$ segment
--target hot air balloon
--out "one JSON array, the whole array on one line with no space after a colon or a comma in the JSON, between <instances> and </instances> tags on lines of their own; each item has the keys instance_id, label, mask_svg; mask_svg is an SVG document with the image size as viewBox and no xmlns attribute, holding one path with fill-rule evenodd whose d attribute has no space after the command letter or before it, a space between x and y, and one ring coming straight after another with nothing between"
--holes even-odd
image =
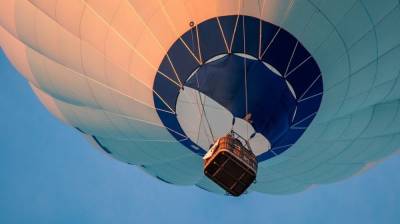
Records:
<instances>
[{"instance_id":1,"label":"hot air balloon","mask_svg":"<svg viewBox=\"0 0 400 224\"><path fill-rule=\"evenodd\" d=\"M54 116L79 131L100 151L113 158L135 166L164 182L179 185L194 185L207 191L224 194L239 194L253 191L272 194L285 194L303 191L313 185L332 183L360 173L396 151L400 145L400 8L398 0L167 0L2 0L0 10L0 46L19 73L25 77L40 100Z\"/></svg>"}]
</instances>

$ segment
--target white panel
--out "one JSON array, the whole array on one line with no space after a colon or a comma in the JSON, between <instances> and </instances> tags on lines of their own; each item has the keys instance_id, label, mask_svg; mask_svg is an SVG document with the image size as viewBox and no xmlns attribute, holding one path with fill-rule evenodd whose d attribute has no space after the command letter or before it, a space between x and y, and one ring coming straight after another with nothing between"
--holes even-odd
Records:
<instances>
[{"instance_id":1,"label":"white panel","mask_svg":"<svg viewBox=\"0 0 400 224\"><path fill-rule=\"evenodd\" d=\"M85 6L84 1L80 0L58 0L56 11L57 9L57 12L56 19L59 24L67 30L73 34L78 37L80 36L80 28L83 11Z\"/></svg>"},{"instance_id":2,"label":"white panel","mask_svg":"<svg viewBox=\"0 0 400 224\"><path fill-rule=\"evenodd\" d=\"M160 3L160 7L162 10L163 14L165 14L168 21L172 29L175 33L177 38L183 34L188 30L190 29L190 25L189 24L193 19L193 18L189 13L189 12L185 6L184 1L180 0L171 0L167 1L159 1Z\"/></svg>"},{"instance_id":3,"label":"white panel","mask_svg":"<svg viewBox=\"0 0 400 224\"><path fill-rule=\"evenodd\" d=\"M261 5L262 16L263 20L270 22L279 26L281 26L286 23L285 22L287 17L289 16L294 4L295 4L295 1L291 0L264 0L262 6Z\"/></svg>"},{"instance_id":4,"label":"white panel","mask_svg":"<svg viewBox=\"0 0 400 224\"><path fill-rule=\"evenodd\" d=\"M326 164L322 165L316 169L298 178L303 178L307 181L313 180L312 181L312 182L317 183L330 183L347 178L353 175L361 169L364 165L365 164L355 164L345 165L329 164Z\"/></svg>"},{"instance_id":5,"label":"white panel","mask_svg":"<svg viewBox=\"0 0 400 224\"><path fill-rule=\"evenodd\" d=\"M294 193L299 192L304 190L309 186L306 184L304 184L298 181L288 178L283 178L278 180L270 182L262 183L257 183L253 185L252 185L250 189L253 190L264 193L275 194L283 194Z\"/></svg>"},{"instance_id":6,"label":"white panel","mask_svg":"<svg viewBox=\"0 0 400 224\"><path fill-rule=\"evenodd\" d=\"M365 92L352 97L350 97L346 98L337 114L338 117L347 115L352 112L354 112L362 108L361 107L361 106L366 99L368 98L369 92Z\"/></svg>"},{"instance_id":7,"label":"white panel","mask_svg":"<svg viewBox=\"0 0 400 224\"><path fill-rule=\"evenodd\" d=\"M239 4L241 4L240 13L240 14L244 15L253 16L251 17L261 18L262 16L261 9L262 1L254 0L247 0L245 1L239 1L238 5ZM232 3L235 4L235 3L233 0Z\"/></svg>"},{"instance_id":8,"label":"white panel","mask_svg":"<svg viewBox=\"0 0 400 224\"><path fill-rule=\"evenodd\" d=\"M137 13L132 8L129 3L124 1L119 8L112 21L112 25L117 32L112 32L122 37L132 45L136 44L138 39L145 30L145 24L142 18L138 17ZM133 1L138 3L141 1ZM150 1L146 1L146 5L147 3Z\"/></svg>"},{"instance_id":9,"label":"white panel","mask_svg":"<svg viewBox=\"0 0 400 224\"><path fill-rule=\"evenodd\" d=\"M102 17L105 21L110 22L115 15L116 12L119 5L120 7L121 3L121 0L115 0L111 1L107 0L87 0L85 1L87 5L87 6L91 7L96 13Z\"/></svg>"},{"instance_id":10,"label":"white panel","mask_svg":"<svg viewBox=\"0 0 400 224\"><path fill-rule=\"evenodd\" d=\"M166 18L166 15L163 13L161 8L159 8L157 12L150 18L146 21L143 21L151 31L151 32L157 39L158 44L162 46L165 52L169 49L176 40L177 39L177 35L174 31L170 26L169 22Z\"/></svg>"},{"instance_id":11,"label":"white panel","mask_svg":"<svg viewBox=\"0 0 400 224\"><path fill-rule=\"evenodd\" d=\"M206 20L220 15L217 14L217 2L219 1L213 0L204 0L200 1L196 0L186 0L185 4L190 15L193 16L193 19L196 24L198 24Z\"/></svg>"},{"instance_id":12,"label":"white panel","mask_svg":"<svg viewBox=\"0 0 400 224\"><path fill-rule=\"evenodd\" d=\"M136 95L142 98L138 100L132 97L127 96L118 90L114 89L94 80L87 79L85 76L44 57L31 49L28 49L27 58L33 73L35 77L31 81L37 80L39 87L61 100L79 105L89 106L94 108L98 108L101 106L117 113L119 109L114 106L116 102L120 101L120 106L124 109L124 113L130 116L138 117L145 120L149 120L156 123L160 123L159 119L156 117L153 106L147 104L148 101L152 102L152 92L147 89L143 89L143 85L133 83L131 88L135 88ZM144 110L148 111L145 113L140 113ZM145 116L146 118L138 116L139 115ZM24 73L29 75L29 73L24 71ZM113 96L113 99L107 96ZM79 96L75 93L79 92ZM103 97L96 96L97 93L98 95Z\"/></svg>"},{"instance_id":13,"label":"white panel","mask_svg":"<svg viewBox=\"0 0 400 224\"><path fill-rule=\"evenodd\" d=\"M356 112L357 113L352 114L351 118L351 122L349 124L346 128L346 129L341 136L342 139L346 139L346 140L350 139L354 139L358 137L366 128L369 124L373 115L374 115L374 111L373 108L369 108L364 110Z\"/></svg>"},{"instance_id":14,"label":"white panel","mask_svg":"<svg viewBox=\"0 0 400 224\"><path fill-rule=\"evenodd\" d=\"M36 85L38 85L38 83L31 71L30 67L26 53L26 49L25 45L24 45L16 39L2 27L0 27L0 41L1 49L3 50L7 57L17 70L20 74L21 74L29 81Z\"/></svg>"},{"instance_id":15,"label":"white panel","mask_svg":"<svg viewBox=\"0 0 400 224\"><path fill-rule=\"evenodd\" d=\"M383 55L379 58L378 59L378 71L375 84L378 85L383 83L387 81L394 81L393 79L397 78L399 75L400 68L400 64L397 59L400 58L400 46L395 48L394 48Z\"/></svg>"},{"instance_id":16,"label":"white panel","mask_svg":"<svg viewBox=\"0 0 400 224\"><path fill-rule=\"evenodd\" d=\"M253 152L257 156L267 151L271 148L271 145L269 141L262 135L258 133L256 135L249 140L249 143Z\"/></svg>"},{"instance_id":17,"label":"white panel","mask_svg":"<svg viewBox=\"0 0 400 224\"><path fill-rule=\"evenodd\" d=\"M376 26L376 30L378 41L378 47L379 55L381 55L395 47L400 43L400 29L397 29L398 25L398 21L400 21L400 8L398 5L394 10L390 11L390 13L384 17L382 21Z\"/></svg>"},{"instance_id":18,"label":"white panel","mask_svg":"<svg viewBox=\"0 0 400 224\"><path fill-rule=\"evenodd\" d=\"M248 122L244 120L239 118L235 118L235 124L234 122L233 130L243 138L246 139L250 139L250 136L253 134L255 134L255 131L253 127Z\"/></svg>"},{"instance_id":19,"label":"white panel","mask_svg":"<svg viewBox=\"0 0 400 224\"><path fill-rule=\"evenodd\" d=\"M32 38L36 38L37 44L35 46L42 54L48 56L46 57L52 58L58 61L62 61L60 53L60 47L61 43L59 38L60 34L59 26L56 22L52 20L45 14L37 11L36 13L36 17L34 22L35 34L34 36L29 36Z\"/></svg>"},{"instance_id":20,"label":"white panel","mask_svg":"<svg viewBox=\"0 0 400 224\"><path fill-rule=\"evenodd\" d=\"M71 68L71 69L80 73L85 74L85 71L82 64L82 59L81 44L82 46L81 40L68 31L64 29L58 29L59 34L57 38L59 39L59 50L58 48L59 53L58 60L57 61L61 63L67 67ZM93 57L90 55L85 55L88 57Z\"/></svg>"},{"instance_id":21,"label":"white panel","mask_svg":"<svg viewBox=\"0 0 400 224\"><path fill-rule=\"evenodd\" d=\"M323 77L324 87L330 87L335 84L339 81L343 80L348 74L348 70L341 70L348 67L348 62L346 57L346 50L340 37L335 31L323 42L323 44L317 48L314 52L314 56L318 61L318 65L320 68L322 73L327 75Z\"/></svg>"},{"instance_id":22,"label":"white panel","mask_svg":"<svg viewBox=\"0 0 400 224\"><path fill-rule=\"evenodd\" d=\"M157 140L170 141L174 139L165 127L151 122L114 113L107 112L102 110L93 109L85 107L81 107L55 100L58 107L61 112L71 124L72 126L80 128L83 132L100 137L133 140Z\"/></svg>"},{"instance_id":23,"label":"white panel","mask_svg":"<svg viewBox=\"0 0 400 224\"><path fill-rule=\"evenodd\" d=\"M381 151L385 151L382 149L386 149L390 148L390 143L392 142L393 136L389 135L390 136L383 136L371 139L360 139L355 141L352 146L332 162L335 163L345 164L346 163L367 163L367 162L377 158Z\"/></svg>"},{"instance_id":24,"label":"white panel","mask_svg":"<svg viewBox=\"0 0 400 224\"><path fill-rule=\"evenodd\" d=\"M204 108L207 119L214 136L216 137L220 137L226 135L232 128L232 122L233 116L231 113L216 102L210 98L206 98L205 101L205 106Z\"/></svg>"},{"instance_id":25,"label":"white panel","mask_svg":"<svg viewBox=\"0 0 400 224\"><path fill-rule=\"evenodd\" d=\"M360 94L368 91L372 88L377 69L377 63L372 63L367 66L359 71L351 75L350 80L350 85L348 89L347 96L348 97L354 97Z\"/></svg>"},{"instance_id":26,"label":"white panel","mask_svg":"<svg viewBox=\"0 0 400 224\"><path fill-rule=\"evenodd\" d=\"M347 54L345 54L338 60L332 60L335 62L331 62L327 61L327 62L329 66L322 67L320 64L320 67L324 86L324 90L328 90L332 88L334 88L334 86L339 85L344 81L347 79L350 74L350 67L349 60ZM324 54L324 55L328 55L330 54L329 49L325 49L327 50ZM333 54L335 54L336 50L335 51L334 49ZM329 61L330 57L328 57Z\"/></svg>"},{"instance_id":27,"label":"white panel","mask_svg":"<svg viewBox=\"0 0 400 224\"><path fill-rule=\"evenodd\" d=\"M242 7L244 1L240 0L216 0L215 2L216 8L216 12L217 16L234 15L240 14L239 13ZM205 7L207 6L202 6Z\"/></svg>"},{"instance_id":28,"label":"white panel","mask_svg":"<svg viewBox=\"0 0 400 224\"><path fill-rule=\"evenodd\" d=\"M400 79L398 78L393 81L390 81L388 82L392 84L392 89L389 90L388 95L384 98L387 100L392 100L399 99L400 97ZM384 85L383 83L382 85ZM399 74L400 76L400 73Z\"/></svg>"},{"instance_id":29,"label":"white panel","mask_svg":"<svg viewBox=\"0 0 400 224\"><path fill-rule=\"evenodd\" d=\"M338 138L342 135L345 130L349 125L351 121L351 118L349 117L344 117L335 120L331 122L330 123L327 128L322 135L319 140L324 141L330 141L334 140Z\"/></svg>"},{"instance_id":30,"label":"white panel","mask_svg":"<svg viewBox=\"0 0 400 224\"><path fill-rule=\"evenodd\" d=\"M232 128L232 122L233 116L229 111L210 98L199 92L189 87L185 87L183 91L181 89L177 102L176 111L178 120L182 128L191 140L200 145L204 150L208 150L210 145L218 138L226 135Z\"/></svg>"},{"instance_id":31,"label":"white panel","mask_svg":"<svg viewBox=\"0 0 400 224\"><path fill-rule=\"evenodd\" d=\"M364 101L363 106L364 107L366 107L374 105L379 103L383 101L393 89L395 85L395 82L386 82L371 89L367 99Z\"/></svg>"},{"instance_id":32,"label":"white panel","mask_svg":"<svg viewBox=\"0 0 400 224\"><path fill-rule=\"evenodd\" d=\"M352 46L356 42L365 34L370 30L371 30L373 25L371 20L370 20L366 11L362 4L358 0L345 15L341 18L339 23L336 26L338 31L346 45L348 47Z\"/></svg>"},{"instance_id":33,"label":"white panel","mask_svg":"<svg viewBox=\"0 0 400 224\"><path fill-rule=\"evenodd\" d=\"M28 0L34 5L45 13L54 17L56 12L56 6L58 1L56 0Z\"/></svg>"},{"instance_id":34,"label":"white panel","mask_svg":"<svg viewBox=\"0 0 400 224\"><path fill-rule=\"evenodd\" d=\"M15 5L16 4L14 0L11 0L7 1L3 1L1 6L0 9L0 24L2 27L2 28L7 30L11 33L15 35L16 35L17 31L16 30L15 18L16 14Z\"/></svg>"},{"instance_id":35,"label":"white panel","mask_svg":"<svg viewBox=\"0 0 400 224\"><path fill-rule=\"evenodd\" d=\"M60 120L65 123L68 123L68 121L64 116L57 105L57 104L53 98L47 94L36 87L32 84L30 84L30 86L39 99L42 104L56 117Z\"/></svg>"},{"instance_id":36,"label":"white panel","mask_svg":"<svg viewBox=\"0 0 400 224\"><path fill-rule=\"evenodd\" d=\"M148 21L150 17L154 14L156 10L160 8L160 5L159 0L151 0L143 1L129 0L129 1L135 9L139 15L143 18L144 21Z\"/></svg>"},{"instance_id":37,"label":"white panel","mask_svg":"<svg viewBox=\"0 0 400 224\"><path fill-rule=\"evenodd\" d=\"M28 58L33 73L39 84L39 87L47 93L61 100L79 105L85 105L93 107L97 107L97 104L92 96L88 87L86 79L83 77L78 75L73 71L44 57L36 52L28 48ZM78 97L77 92L80 92Z\"/></svg>"},{"instance_id":38,"label":"white panel","mask_svg":"<svg viewBox=\"0 0 400 224\"><path fill-rule=\"evenodd\" d=\"M38 45L36 39L36 22L35 24L36 17L38 13L38 9L36 8L30 3L24 0L18 0L20 1L16 1L15 6L16 9L14 19L15 17L16 34L17 38L22 42L32 47L37 49Z\"/></svg>"},{"instance_id":39,"label":"white panel","mask_svg":"<svg viewBox=\"0 0 400 224\"><path fill-rule=\"evenodd\" d=\"M380 20L385 16L399 4L398 0L387 0L383 1L369 0L362 0L362 2L367 11L371 18L374 23L375 24L379 23Z\"/></svg>"},{"instance_id":40,"label":"white panel","mask_svg":"<svg viewBox=\"0 0 400 224\"><path fill-rule=\"evenodd\" d=\"M317 11L317 9L308 1L293 1L293 5L288 14L286 19L284 22L282 27L289 31L290 33L296 37L296 38L301 39L304 34L305 29L314 16ZM271 7L267 5L263 7ZM301 20L298 18L302 18Z\"/></svg>"},{"instance_id":41,"label":"white panel","mask_svg":"<svg viewBox=\"0 0 400 224\"><path fill-rule=\"evenodd\" d=\"M321 166L321 164L325 164L330 160L334 158L345 150L350 144L351 146L351 141L342 141L338 142L325 142L317 144L313 147L313 152L308 152L302 154L297 157L287 161L287 162L275 165L270 168L276 170L286 177L292 176L297 177L301 176L305 173L309 172L317 167Z\"/></svg>"},{"instance_id":42,"label":"white panel","mask_svg":"<svg viewBox=\"0 0 400 224\"><path fill-rule=\"evenodd\" d=\"M188 157L170 162L157 165L153 165L145 166L144 169L145 171L154 176L157 176L165 181L175 184L182 185L191 185L195 184L203 177L202 166L202 158L196 155L191 156L193 157Z\"/></svg>"},{"instance_id":43,"label":"white panel","mask_svg":"<svg viewBox=\"0 0 400 224\"><path fill-rule=\"evenodd\" d=\"M85 42L81 42L82 65L84 70L84 74L88 76L92 79L96 80L101 83L108 85L108 81L105 72L105 66L104 64L105 62L103 54L92 46Z\"/></svg>"},{"instance_id":44,"label":"white panel","mask_svg":"<svg viewBox=\"0 0 400 224\"><path fill-rule=\"evenodd\" d=\"M82 16L80 28L81 39L87 41L92 46L98 50L102 52L104 52L104 43L108 32L110 28L108 23L106 23L100 15L89 6L87 6L84 11Z\"/></svg>"},{"instance_id":45,"label":"white panel","mask_svg":"<svg viewBox=\"0 0 400 224\"><path fill-rule=\"evenodd\" d=\"M341 21L343 21L344 16L353 8L355 3L358 0L339 0L329 1L324 0L326 1L320 1L316 4L318 8L322 11L333 24L337 24Z\"/></svg>"},{"instance_id":46,"label":"white panel","mask_svg":"<svg viewBox=\"0 0 400 224\"><path fill-rule=\"evenodd\" d=\"M333 30L333 29L332 25L328 22L322 14L318 13L316 13L312 18L308 25L304 30L303 34L299 39L305 47L307 49L311 52L312 52L316 51L321 44L327 39L328 39Z\"/></svg>"},{"instance_id":47,"label":"white panel","mask_svg":"<svg viewBox=\"0 0 400 224\"><path fill-rule=\"evenodd\" d=\"M169 141L152 141L136 140L138 141L130 140L121 140L115 139L98 137L100 143L110 151L112 155L123 161L131 164L142 165L148 165L164 163L169 161L173 161L178 159L182 159L193 156L193 154L185 148L180 143L173 140Z\"/></svg>"},{"instance_id":48,"label":"white panel","mask_svg":"<svg viewBox=\"0 0 400 224\"><path fill-rule=\"evenodd\" d=\"M353 73L362 69L377 58L377 46L375 32L371 31L370 31L359 40L350 48L348 53L349 55L351 66L351 72Z\"/></svg>"},{"instance_id":49,"label":"white panel","mask_svg":"<svg viewBox=\"0 0 400 224\"><path fill-rule=\"evenodd\" d=\"M127 71L129 70L131 50L127 45L120 37L116 32L109 32L105 43L105 53L108 60L107 62L111 64L114 64L115 67L120 67L121 70Z\"/></svg>"},{"instance_id":50,"label":"white panel","mask_svg":"<svg viewBox=\"0 0 400 224\"><path fill-rule=\"evenodd\" d=\"M343 103L347 89L348 89L349 81L345 80L334 86L330 89L324 90L323 100L322 100L320 108L318 113L319 115L319 120L323 121L327 121L333 118L333 117L338 111Z\"/></svg>"},{"instance_id":51,"label":"white panel","mask_svg":"<svg viewBox=\"0 0 400 224\"><path fill-rule=\"evenodd\" d=\"M365 130L361 135L360 137L369 137L378 136L384 134L387 129L387 128L393 121L400 106L398 101L394 102L382 104L375 106L374 111L374 115L371 120L368 126Z\"/></svg>"},{"instance_id":52,"label":"white panel","mask_svg":"<svg viewBox=\"0 0 400 224\"><path fill-rule=\"evenodd\" d=\"M127 98L131 98L140 103L146 105L150 107L155 108L153 100L153 95L155 94L151 88L145 85L142 81L137 79L130 74L124 71L112 64L106 62L106 72L109 85L108 88L116 95L123 95ZM135 105L131 105L132 108ZM164 98L160 96L161 99Z\"/></svg>"}]
</instances>

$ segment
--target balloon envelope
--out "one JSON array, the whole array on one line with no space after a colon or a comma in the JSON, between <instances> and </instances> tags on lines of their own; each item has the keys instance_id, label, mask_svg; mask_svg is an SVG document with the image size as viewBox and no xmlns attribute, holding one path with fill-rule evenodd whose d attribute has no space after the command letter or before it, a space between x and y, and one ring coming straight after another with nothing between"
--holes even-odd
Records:
<instances>
[{"instance_id":1,"label":"balloon envelope","mask_svg":"<svg viewBox=\"0 0 400 224\"><path fill-rule=\"evenodd\" d=\"M125 0L108 1L60 0L4 0L0 8L0 46L12 63L28 81L41 101L56 117L78 130L101 151L114 158L137 166L164 182L181 185L195 185L208 191L225 193L203 175L202 157L216 138L234 130L247 138L259 162L257 181L248 190L274 194L283 194L301 191L313 185L335 182L359 173L397 150L400 144L400 84L399 78L400 38L400 2L393 0L374 1L338 0L317 1L305 0L149 0L145 1Z\"/></svg>"}]
</instances>

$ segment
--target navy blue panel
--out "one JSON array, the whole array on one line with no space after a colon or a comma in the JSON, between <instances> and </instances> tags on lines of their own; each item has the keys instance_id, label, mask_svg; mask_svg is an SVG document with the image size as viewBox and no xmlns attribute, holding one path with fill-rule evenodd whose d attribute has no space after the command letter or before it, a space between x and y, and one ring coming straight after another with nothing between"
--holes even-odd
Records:
<instances>
[{"instance_id":1,"label":"navy blue panel","mask_svg":"<svg viewBox=\"0 0 400 224\"><path fill-rule=\"evenodd\" d=\"M198 44L200 43L197 39L197 31L196 27L193 27L190 31L186 32L181 38L186 44L197 58L200 59L200 53Z\"/></svg>"},{"instance_id":2,"label":"navy blue panel","mask_svg":"<svg viewBox=\"0 0 400 224\"><path fill-rule=\"evenodd\" d=\"M297 140L303 133L306 130L302 129L289 129L282 137L275 142L272 143L272 148L277 148L279 149L274 149L273 151L278 154L282 151L279 150L281 150L279 146L283 146L287 145L294 144Z\"/></svg>"},{"instance_id":3,"label":"navy blue panel","mask_svg":"<svg viewBox=\"0 0 400 224\"><path fill-rule=\"evenodd\" d=\"M259 162L270 159L271 158L275 156L275 155L272 151L268 151L268 152L262 154L257 157L257 159Z\"/></svg>"},{"instance_id":4,"label":"navy blue panel","mask_svg":"<svg viewBox=\"0 0 400 224\"><path fill-rule=\"evenodd\" d=\"M282 74L286 73L285 72L296 44L297 40L293 37L286 31L282 29L280 31L264 55L262 59L263 60L272 65Z\"/></svg>"},{"instance_id":5,"label":"navy blue panel","mask_svg":"<svg viewBox=\"0 0 400 224\"><path fill-rule=\"evenodd\" d=\"M307 119L304 118L299 120L296 124L295 122L292 127L297 128L295 127L299 128L308 127L312 121L314 119L315 115L310 116L306 117Z\"/></svg>"},{"instance_id":6,"label":"navy blue panel","mask_svg":"<svg viewBox=\"0 0 400 224\"><path fill-rule=\"evenodd\" d=\"M173 46L169 49L168 54L172 62L179 77L179 78L182 82L187 79L191 72L195 70L195 68L199 66L199 64L184 44L180 39L178 39ZM163 64L167 63L163 61L168 61L168 58L164 57L162 64Z\"/></svg>"},{"instance_id":7,"label":"navy blue panel","mask_svg":"<svg viewBox=\"0 0 400 224\"><path fill-rule=\"evenodd\" d=\"M260 26L259 19L252 17L243 17L242 16L243 20L241 25L244 26L244 37L246 41L244 53L257 56L259 51L259 42L260 30Z\"/></svg>"},{"instance_id":8,"label":"navy blue panel","mask_svg":"<svg viewBox=\"0 0 400 224\"><path fill-rule=\"evenodd\" d=\"M233 40L232 47L232 52L237 53L243 53L244 51L244 44L245 46L244 39L243 21L243 17L242 15L239 19L236 29L235 36ZM246 41L251 40L249 37Z\"/></svg>"},{"instance_id":9,"label":"navy blue panel","mask_svg":"<svg viewBox=\"0 0 400 224\"><path fill-rule=\"evenodd\" d=\"M322 97L322 95L321 95L314 97L307 100L301 101L298 105L295 117L293 121L293 123L296 123L305 118L311 114L315 113L318 109L319 108Z\"/></svg>"},{"instance_id":10,"label":"navy blue panel","mask_svg":"<svg viewBox=\"0 0 400 224\"><path fill-rule=\"evenodd\" d=\"M177 92L179 92L180 88L175 84L163 76L161 75L156 76L157 82L155 82L153 87L155 90L162 98L168 105L170 108L174 108L176 104L177 96ZM156 108L161 109L167 111L171 111L159 98L155 93L153 98L157 98L157 102Z\"/></svg>"},{"instance_id":11,"label":"navy blue panel","mask_svg":"<svg viewBox=\"0 0 400 224\"><path fill-rule=\"evenodd\" d=\"M314 59L309 59L309 60L299 67L291 74L287 77L287 79L290 83L295 91L297 96L301 96L306 90L318 77L320 75L320 71Z\"/></svg>"},{"instance_id":12,"label":"navy blue panel","mask_svg":"<svg viewBox=\"0 0 400 224\"><path fill-rule=\"evenodd\" d=\"M262 23L261 28L261 47L260 56L261 56L273 39L276 33L277 33L279 29L280 28L272 24L264 22L260 22Z\"/></svg>"},{"instance_id":13,"label":"navy blue panel","mask_svg":"<svg viewBox=\"0 0 400 224\"><path fill-rule=\"evenodd\" d=\"M185 139L184 135L184 132L178 122L176 122L176 115L171 113L160 111L158 110L157 112L164 125L168 128L175 131L176 132L168 131L179 141ZM154 98L155 106L158 107L164 103L158 98ZM177 134L180 133L181 135Z\"/></svg>"},{"instance_id":14,"label":"navy blue panel","mask_svg":"<svg viewBox=\"0 0 400 224\"><path fill-rule=\"evenodd\" d=\"M274 142L282 136L289 128L291 124L290 123L290 117L287 111L282 111L281 115L277 113L272 116L271 117L269 121L262 128L261 126L262 129L258 131L266 137L272 143Z\"/></svg>"},{"instance_id":15,"label":"navy blue panel","mask_svg":"<svg viewBox=\"0 0 400 224\"><path fill-rule=\"evenodd\" d=\"M200 42L201 53L204 61L213 57L220 54L227 53L229 53L228 52L225 45L222 34L219 27L218 22L216 19L212 19L202 23L198 25L198 29Z\"/></svg>"},{"instance_id":16,"label":"navy blue panel","mask_svg":"<svg viewBox=\"0 0 400 224\"><path fill-rule=\"evenodd\" d=\"M236 23L237 20L237 24L240 25L241 17L242 16L221 16L223 17L219 17L219 20L223 31L229 47L231 44Z\"/></svg>"},{"instance_id":17,"label":"navy blue panel","mask_svg":"<svg viewBox=\"0 0 400 224\"><path fill-rule=\"evenodd\" d=\"M306 98L314 96L318 94L322 94L322 88L321 90L322 82L322 76L320 76L311 87L312 88L309 88L302 98L298 100L306 99Z\"/></svg>"},{"instance_id":18,"label":"navy blue panel","mask_svg":"<svg viewBox=\"0 0 400 224\"><path fill-rule=\"evenodd\" d=\"M173 69L171 62L167 59L168 60L163 60L161 64L160 65L158 70L162 73L167 76L171 79L175 81L176 83L180 83L179 82L178 78Z\"/></svg>"},{"instance_id":19,"label":"navy blue panel","mask_svg":"<svg viewBox=\"0 0 400 224\"><path fill-rule=\"evenodd\" d=\"M197 57L199 45L204 63L215 56L228 53L226 47L217 18L210 19L188 30L168 51L171 60L183 85L196 89L214 100L227 109L236 117L243 118L247 112L251 114L252 125L257 132L265 136L271 143L273 150L262 154L256 158L260 161L268 159L290 148L303 133L305 129L290 129L293 124L309 116L309 117L296 126L306 128L315 116L310 116L318 111L323 94L303 100L308 97L323 92L322 78L316 79L320 74L319 67L312 57L285 78L278 76L268 69L262 62L268 63L282 74L293 69L311 55L300 42L292 56L297 40L290 33L274 25L256 18L245 16L239 16L235 34L233 39L237 15L218 17L229 48L232 39L232 53L244 53L257 58L261 55L269 44L268 50L260 60L251 60L232 54L211 62L199 65L183 44L182 39ZM180 88L158 73L155 79L153 88L167 103L175 111ZM175 114L158 110L158 115L165 126L180 133L184 134ZM174 132L170 131L173 136L189 149L199 155L204 155L207 150L196 150L197 145L192 141ZM165 57L159 69L172 79L177 80L167 57ZM155 94L153 98L156 107L165 110L169 110ZM290 83L297 97L304 95L301 100L295 99L285 82ZM246 81L247 83L247 103L248 107L246 112ZM199 33L199 44L197 44L197 38L196 27ZM189 76L198 68L197 72L189 79ZM297 108L295 118L292 123L295 108ZM288 68L291 56L293 60ZM275 34L277 34L273 42L271 42ZM261 36L261 49L259 49L260 41Z\"/></svg>"},{"instance_id":20,"label":"navy blue panel","mask_svg":"<svg viewBox=\"0 0 400 224\"><path fill-rule=\"evenodd\" d=\"M234 55L232 55L210 63L205 66L200 67L196 75L189 79L185 85L198 90L210 97L233 113L237 117L245 117L245 110L244 71L244 59Z\"/></svg>"},{"instance_id":21,"label":"navy blue panel","mask_svg":"<svg viewBox=\"0 0 400 224\"><path fill-rule=\"evenodd\" d=\"M298 66L302 63L308 58L310 57L310 55L306 49L299 43L293 56L289 67L288 69L288 73L289 72L293 69Z\"/></svg>"},{"instance_id":22,"label":"navy blue panel","mask_svg":"<svg viewBox=\"0 0 400 224\"><path fill-rule=\"evenodd\" d=\"M278 155L285 151L289 148L290 148L290 146L287 146L283 147L278 147L274 149L270 150L275 154Z\"/></svg>"},{"instance_id":23,"label":"navy blue panel","mask_svg":"<svg viewBox=\"0 0 400 224\"><path fill-rule=\"evenodd\" d=\"M261 63L257 61L251 64L247 72L248 96L248 109L252 116L253 123L252 124L256 131L261 133L269 139L282 134L290 125L290 117L296 106L296 102L291 95L290 91L287 87L284 79L274 74Z\"/></svg>"}]
</instances>

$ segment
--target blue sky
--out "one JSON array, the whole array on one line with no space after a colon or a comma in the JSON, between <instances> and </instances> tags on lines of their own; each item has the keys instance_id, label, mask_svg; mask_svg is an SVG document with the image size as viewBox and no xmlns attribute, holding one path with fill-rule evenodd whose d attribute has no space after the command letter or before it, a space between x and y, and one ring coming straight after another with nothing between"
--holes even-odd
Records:
<instances>
[{"instance_id":1,"label":"blue sky","mask_svg":"<svg viewBox=\"0 0 400 224\"><path fill-rule=\"evenodd\" d=\"M373 169L362 175L334 184L320 186L298 194L282 196L275 196L253 193L239 198L235 198L212 194L193 187L183 187L170 185L159 181L136 168L109 158L97 151L75 130L56 120L39 102L30 89L27 83L14 69L0 50L0 125L1 129L0 142L0 223L162 223L214 223L325 223L400 223L400 156L395 154Z\"/></svg>"}]
</instances>

